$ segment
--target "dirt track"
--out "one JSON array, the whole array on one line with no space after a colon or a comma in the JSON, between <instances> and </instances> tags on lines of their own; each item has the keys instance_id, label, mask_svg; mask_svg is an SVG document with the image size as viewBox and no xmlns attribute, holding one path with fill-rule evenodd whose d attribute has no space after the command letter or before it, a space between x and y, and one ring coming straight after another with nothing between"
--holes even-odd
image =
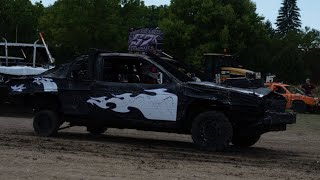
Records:
<instances>
[{"instance_id":1,"label":"dirt track","mask_svg":"<svg viewBox=\"0 0 320 180\"><path fill-rule=\"evenodd\" d=\"M214 153L202 152L194 149L189 136L128 130L120 130L110 129L104 136L97 138L90 137L83 128L76 128L62 131L57 138L40 138L33 135L32 122L29 118L0 117L0 179L320 179L320 123L313 124L316 120L320 121L320 116L313 116L305 115L299 118L300 122L296 125L290 126L288 132L272 133L264 135L258 144L249 149L241 149L231 148L228 152L220 153Z\"/></svg>"}]
</instances>

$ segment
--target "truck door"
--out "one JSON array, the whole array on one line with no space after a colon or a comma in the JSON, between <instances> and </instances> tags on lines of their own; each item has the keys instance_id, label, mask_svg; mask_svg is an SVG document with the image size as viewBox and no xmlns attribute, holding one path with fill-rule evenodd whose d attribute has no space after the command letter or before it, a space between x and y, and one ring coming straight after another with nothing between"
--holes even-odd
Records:
<instances>
[{"instance_id":1,"label":"truck door","mask_svg":"<svg viewBox=\"0 0 320 180\"><path fill-rule=\"evenodd\" d=\"M287 102L286 108L290 108L291 107L292 99L290 93L283 87L278 85L274 85L273 87L273 91L274 91L280 94L286 98Z\"/></svg>"},{"instance_id":2,"label":"truck door","mask_svg":"<svg viewBox=\"0 0 320 180\"><path fill-rule=\"evenodd\" d=\"M72 64L68 73L67 77L65 81L65 89L60 89L61 91L60 100L65 113L69 115L75 114L76 115L88 115L89 111L89 106L86 102L86 101L90 96L91 87L94 83L95 81L91 78L89 78L88 73L88 57L80 57Z\"/></svg>"},{"instance_id":3,"label":"truck door","mask_svg":"<svg viewBox=\"0 0 320 180\"><path fill-rule=\"evenodd\" d=\"M176 84L171 81L168 75L161 67L153 63L147 59L129 56L125 57L110 56L101 58L103 70L101 72L99 79L91 88L91 97L86 101L91 107L92 115L105 121L119 122L123 120L136 121L151 121L155 120L160 121L177 121L177 111L178 101Z\"/></svg>"}]
</instances>

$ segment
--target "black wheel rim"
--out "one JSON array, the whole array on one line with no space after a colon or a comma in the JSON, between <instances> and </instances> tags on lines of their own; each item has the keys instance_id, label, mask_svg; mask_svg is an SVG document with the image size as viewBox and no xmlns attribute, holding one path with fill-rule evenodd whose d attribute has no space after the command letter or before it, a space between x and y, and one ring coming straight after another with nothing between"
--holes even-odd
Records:
<instances>
[{"instance_id":1,"label":"black wheel rim","mask_svg":"<svg viewBox=\"0 0 320 180\"><path fill-rule=\"evenodd\" d=\"M221 136L221 128L219 127L218 126L216 122L209 119L208 119L202 123L201 124L200 133L201 137L205 142L210 143L214 141L219 137Z\"/></svg>"},{"instance_id":2,"label":"black wheel rim","mask_svg":"<svg viewBox=\"0 0 320 180\"><path fill-rule=\"evenodd\" d=\"M40 132L46 132L52 128L52 122L51 120L47 115L43 114L38 117L39 119L37 123L37 125L39 129Z\"/></svg>"}]
</instances>

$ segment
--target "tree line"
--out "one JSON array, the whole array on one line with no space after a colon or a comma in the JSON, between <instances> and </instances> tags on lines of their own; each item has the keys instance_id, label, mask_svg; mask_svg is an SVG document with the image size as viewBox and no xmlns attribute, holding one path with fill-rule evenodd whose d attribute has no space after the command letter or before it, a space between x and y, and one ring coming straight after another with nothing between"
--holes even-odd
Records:
<instances>
[{"instance_id":1,"label":"tree line","mask_svg":"<svg viewBox=\"0 0 320 180\"><path fill-rule=\"evenodd\" d=\"M255 4L250 0L172 0L170 5L160 6L146 6L142 0L58 0L52 5L45 8L41 2L33 4L28 0L0 0L0 35L10 41L26 42L30 43L37 39L37 32L43 32L53 54L59 63L63 63L75 56L86 53L92 47L122 52L127 52L128 33L131 28L154 28L158 27L165 33L163 50L179 60L187 62L201 69L203 61L203 54L208 52L223 53L226 48L229 53L237 56L244 67L265 74L269 73L276 74L279 79L291 83L301 83L307 76L316 82L320 82L320 34L318 30L307 28L301 28L299 9L296 5L296 0L284 0L280 9L276 30L271 23L257 14Z\"/></svg>"}]
</instances>

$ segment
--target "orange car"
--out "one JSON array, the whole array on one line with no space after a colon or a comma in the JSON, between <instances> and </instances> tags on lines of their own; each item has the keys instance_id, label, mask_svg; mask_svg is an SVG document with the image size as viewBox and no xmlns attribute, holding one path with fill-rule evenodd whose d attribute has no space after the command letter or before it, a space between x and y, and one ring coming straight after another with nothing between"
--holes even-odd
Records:
<instances>
[{"instance_id":1,"label":"orange car","mask_svg":"<svg viewBox=\"0 0 320 180\"><path fill-rule=\"evenodd\" d=\"M287 103L286 108L288 109L292 109L296 112L298 112L303 113L307 111L310 112L316 112L319 107L319 98L316 98L308 96L301 90L293 86L287 85L288 84L274 83L266 83L265 86L278 93L282 95L287 99Z\"/></svg>"}]
</instances>

